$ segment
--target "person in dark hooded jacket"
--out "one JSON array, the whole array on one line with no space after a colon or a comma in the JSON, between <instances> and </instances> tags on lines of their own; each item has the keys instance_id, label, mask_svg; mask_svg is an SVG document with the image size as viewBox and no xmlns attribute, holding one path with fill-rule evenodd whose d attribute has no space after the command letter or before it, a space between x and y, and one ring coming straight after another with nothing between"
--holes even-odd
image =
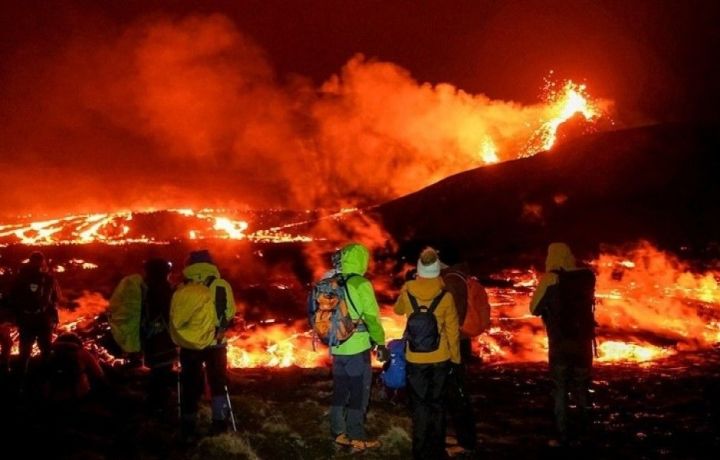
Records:
<instances>
[{"instance_id":1,"label":"person in dark hooded jacket","mask_svg":"<svg viewBox=\"0 0 720 460\"><path fill-rule=\"evenodd\" d=\"M148 384L148 404L150 409L154 411L161 411L169 405L170 390L174 385L173 365L177 359L177 349L170 336L169 327L169 314L173 288L169 280L172 266L169 261L159 258L154 258L146 261L144 279L146 290L142 305L141 322L141 339L145 365L150 369Z\"/></svg>"},{"instance_id":2,"label":"person in dark hooded jacket","mask_svg":"<svg viewBox=\"0 0 720 460\"><path fill-rule=\"evenodd\" d=\"M52 334L58 322L57 304L61 298L60 288L55 278L48 273L48 267L44 255L39 252L32 252L26 265L22 267L12 287L9 302L14 310L19 331L20 348L19 353L20 368L23 375L27 372L33 345L37 341L42 357L45 361L49 355L52 342Z\"/></svg>"},{"instance_id":3,"label":"person in dark hooded jacket","mask_svg":"<svg viewBox=\"0 0 720 460\"><path fill-rule=\"evenodd\" d=\"M554 413L561 444L565 444L569 441L568 400L568 393L573 388L581 415L581 423L577 425L581 430L588 424L589 396L593 356L594 332L595 323L593 315L594 301L595 275L588 269L577 266L575 259L568 245L564 243L553 243L549 245L546 263L546 271L542 277L531 301L530 308L532 314L542 316L548 334L550 371L555 385L554 398ZM557 441L550 441L554 446Z\"/></svg>"}]
</instances>

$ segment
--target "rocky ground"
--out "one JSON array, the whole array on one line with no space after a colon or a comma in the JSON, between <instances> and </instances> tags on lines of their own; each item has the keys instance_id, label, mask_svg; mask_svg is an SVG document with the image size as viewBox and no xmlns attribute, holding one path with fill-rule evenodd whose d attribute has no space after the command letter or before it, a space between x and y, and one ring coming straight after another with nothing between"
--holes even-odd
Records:
<instances>
[{"instance_id":1,"label":"rocky ground","mask_svg":"<svg viewBox=\"0 0 720 460\"><path fill-rule=\"evenodd\" d=\"M376 384L367 424L370 434L383 440L383 447L377 451L353 454L335 447L329 436L327 413L331 384L328 369L293 369L275 370L231 370L231 395L239 426L239 433L204 437L197 443L187 447L180 446L176 438L177 422L174 406L163 416L148 414L143 405L143 373L109 370L110 387L77 407L46 407L29 397L18 396L11 383L3 388L2 415L5 458L31 458L51 450L54 458L169 459L320 459L361 457L369 459L401 459L410 457L410 421L405 403L387 401ZM597 367L594 380L594 421L590 438L585 445L564 450L549 447L547 441L552 435L550 383L544 364L474 365L468 371L469 388L476 413L480 448L476 458L544 458L548 456L567 456L589 458L712 458L720 445L720 433L717 429L720 373L720 349L679 356L651 365L603 365ZM209 410L205 405L200 418L209 420ZM203 423L200 428L205 433L209 424Z\"/></svg>"}]
</instances>

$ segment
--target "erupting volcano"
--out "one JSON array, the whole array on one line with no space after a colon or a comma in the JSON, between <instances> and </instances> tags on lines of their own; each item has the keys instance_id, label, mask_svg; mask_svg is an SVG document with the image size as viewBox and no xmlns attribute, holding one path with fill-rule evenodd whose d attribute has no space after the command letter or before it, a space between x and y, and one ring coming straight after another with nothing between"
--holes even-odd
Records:
<instances>
[{"instance_id":1,"label":"erupting volcano","mask_svg":"<svg viewBox=\"0 0 720 460\"><path fill-rule=\"evenodd\" d=\"M0 357L0 404L14 424L0 427L13 440L23 433L48 432L56 455L129 458L344 458L343 436L368 459L409 458L417 437L404 406L406 391L374 384L366 419L367 442L329 419L326 405L339 403L333 392L347 370L329 369L337 361L309 325L318 280L339 269L337 249L353 243L372 289L370 320L342 326L364 328L373 340L412 339L407 318L393 313L394 303L422 281L420 253L478 279L490 304L490 326L462 343L464 361L445 375L461 389L467 378L466 408L475 407L478 445L466 451L501 458L554 456L545 446L552 433L551 378L566 397L547 310L537 304L568 271L584 268L583 305L595 310L585 340L588 361L594 333L591 407L578 391L575 409L590 407L592 425L579 457L699 457L701 445L720 445L720 437L707 421L716 418L720 354L720 130L717 123L716 5L562 1L549 10L544 2L470 2L427 4L345 2L91 2L72 0L51 6L35 1L2 4L0 24L0 339L3 353ZM44 410L56 355L18 342L29 328L17 285L34 269L28 291L54 305L62 287L55 330L55 307L41 334L71 341L76 352L96 357L106 377L75 410ZM206 314L197 324L150 312L155 301L165 313L182 291L187 312ZM559 241L578 262L554 268L545 250ZM159 394L179 398L169 417L144 408ZM240 434L214 436L228 414L237 415ZM165 361L155 367L148 339L165 342ZM454 321L450 304L440 293L437 320ZM372 352L373 380L381 375L383 346ZM338 276L333 293L360 289ZM208 378L208 402L187 395L204 395L202 373ZM202 433L189 448L188 432ZM190 430L188 413L202 422ZM363 360L363 390L370 371ZM24 445L24 456L40 456Z\"/></svg>"}]
</instances>

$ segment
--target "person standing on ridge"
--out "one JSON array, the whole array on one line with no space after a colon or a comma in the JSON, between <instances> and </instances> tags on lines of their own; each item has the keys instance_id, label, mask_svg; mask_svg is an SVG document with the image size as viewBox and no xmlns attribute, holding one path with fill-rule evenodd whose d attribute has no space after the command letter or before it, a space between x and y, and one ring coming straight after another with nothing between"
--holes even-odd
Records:
<instances>
[{"instance_id":1,"label":"person standing on ridge","mask_svg":"<svg viewBox=\"0 0 720 460\"><path fill-rule=\"evenodd\" d=\"M236 312L232 288L222 277L208 250L192 251L182 272L185 280L176 290L172 296L169 319L170 333L173 342L180 347L180 360L181 368L180 381L181 435L184 441L190 441L195 435L198 406L205 384L204 374L206 374L211 393L212 431L215 434L227 431L229 419L234 422L227 386L227 353L225 332L231 324Z\"/></svg>"},{"instance_id":2,"label":"person standing on ridge","mask_svg":"<svg viewBox=\"0 0 720 460\"><path fill-rule=\"evenodd\" d=\"M546 262L546 271L542 277L531 301L530 310L533 315L542 316L547 331L549 346L549 367L555 387L554 394L554 412L556 425L560 440L551 440L550 445L565 444L569 441L568 400L568 392L573 388L581 417L580 423L576 425L581 431L588 426L589 394L594 348L595 327L594 310L595 275L591 270L577 266L575 258L567 244L557 242L549 245Z\"/></svg>"},{"instance_id":3,"label":"person standing on ridge","mask_svg":"<svg viewBox=\"0 0 720 460\"><path fill-rule=\"evenodd\" d=\"M23 376L27 373L34 343L37 341L43 361L47 359L51 350L53 332L58 322L58 316L57 305L62 296L58 282L49 272L48 266L44 255L40 252L33 252L30 256L27 264L22 267L12 287L9 298L10 305L15 312L19 334L19 353L20 371Z\"/></svg>"},{"instance_id":4,"label":"person standing on ridge","mask_svg":"<svg viewBox=\"0 0 720 460\"><path fill-rule=\"evenodd\" d=\"M333 390L330 414L330 422L332 434L337 444L350 447L356 452L379 447L380 441L367 438L364 426L364 420L369 400L372 375L370 350L376 345L379 361L386 361L390 355L385 347L385 333L380 321L379 308L371 282L364 277L367 270L370 256L368 250L361 244L351 243L341 249L336 259L336 269L341 275L350 317L358 324L351 336L341 343L330 347L332 359Z\"/></svg>"},{"instance_id":5,"label":"person standing on ridge","mask_svg":"<svg viewBox=\"0 0 720 460\"><path fill-rule=\"evenodd\" d=\"M413 459L440 459L445 457L445 413L446 409L445 392L449 372L456 372L461 363L459 344L459 330L458 317L453 297L445 288L440 273L440 262L437 252L431 248L426 248L420 255L417 265L417 278L406 282L403 286L394 308L394 313L407 316L405 335L407 342L406 353L408 390L410 398L413 425L412 442Z\"/></svg>"}]
</instances>

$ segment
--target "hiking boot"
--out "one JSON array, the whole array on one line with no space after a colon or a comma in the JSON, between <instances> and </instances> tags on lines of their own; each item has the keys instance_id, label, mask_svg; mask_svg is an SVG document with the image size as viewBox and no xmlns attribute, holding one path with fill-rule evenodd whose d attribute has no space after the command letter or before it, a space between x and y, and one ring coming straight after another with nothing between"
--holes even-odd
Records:
<instances>
[{"instance_id":1,"label":"hiking boot","mask_svg":"<svg viewBox=\"0 0 720 460\"><path fill-rule=\"evenodd\" d=\"M378 440L351 440L352 453L356 453L364 451L368 449L379 448L383 444Z\"/></svg>"},{"instance_id":2,"label":"hiking boot","mask_svg":"<svg viewBox=\"0 0 720 460\"><path fill-rule=\"evenodd\" d=\"M454 445L446 448L446 453L449 458L454 458L466 456L470 455L473 451L466 449L459 445Z\"/></svg>"},{"instance_id":3,"label":"hiking boot","mask_svg":"<svg viewBox=\"0 0 720 460\"><path fill-rule=\"evenodd\" d=\"M346 434L342 433L335 438L334 442L339 445L342 446L348 447L352 445L352 441L351 440Z\"/></svg>"}]
</instances>

